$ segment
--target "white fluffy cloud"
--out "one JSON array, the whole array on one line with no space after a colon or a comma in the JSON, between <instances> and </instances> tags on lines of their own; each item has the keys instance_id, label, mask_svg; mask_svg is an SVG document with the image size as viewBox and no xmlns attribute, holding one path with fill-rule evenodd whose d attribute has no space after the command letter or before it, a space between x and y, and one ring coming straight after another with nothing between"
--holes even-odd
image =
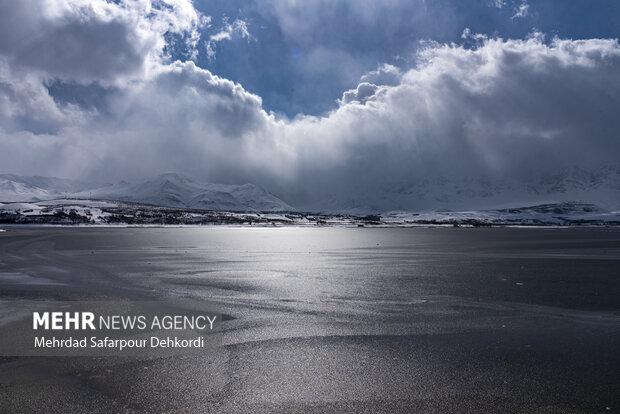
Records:
<instances>
[{"instance_id":1,"label":"white fluffy cloud","mask_svg":"<svg viewBox=\"0 0 620 414\"><path fill-rule=\"evenodd\" d=\"M523 1L520 5L515 8L513 16L511 17L512 19L519 18L523 18L527 17L529 13L530 5L525 1Z\"/></svg>"},{"instance_id":2,"label":"white fluffy cloud","mask_svg":"<svg viewBox=\"0 0 620 414\"><path fill-rule=\"evenodd\" d=\"M509 177L518 180L571 165L592 166L620 159L620 145L617 136L620 107L620 46L616 40L554 40L546 43L540 34L525 40L482 39L473 49L451 44L429 44L420 51L414 68L404 72L385 64L362 78L357 88L344 92L337 109L323 117L299 116L293 120L279 118L263 110L260 97L189 62L166 62L167 33L177 33L180 39L197 39L192 33L203 19L187 1L130 1L117 3L48 0L37 15L26 14L26 1L11 9L12 17L3 14L11 7L2 2L0 17L11 29L1 24L0 67L0 163L6 172L97 178L103 180L130 179L168 171L185 172L213 182L254 182L303 207L374 205L380 208L416 208L416 195L396 201L388 193L440 177ZM53 99L46 86L52 78L88 86L94 82L108 89L104 100L95 108ZM28 34L39 24L46 35L39 39ZM13 20L20 20L23 30Z\"/></svg>"},{"instance_id":3,"label":"white fluffy cloud","mask_svg":"<svg viewBox=\"0 0 620 414\"><path fill-rule=\"evenodd\" d=\"M210 35L209 40L205 42L205 46L207 55L210 60L214 59L216 54L216 44L224 40L230 40L234 37L249 39L251 38L246 21L237 18L233 23L229 23L228 18L224 18L221 30L214 34Z\"/></svg>"},{"instance_id":4,"label":"white fluffy cloud","mask_svg":"<svg viewBox=\"0 0 620 414\"><path fill-rule=\"evenodd\" d=\"M360 82L366 82L378 85L389 85L393 86L399 84L402 76L401 70L393 65L387 64L382 64L376 70L369 72L361 77Z\"/></svg>"}]
</instances>

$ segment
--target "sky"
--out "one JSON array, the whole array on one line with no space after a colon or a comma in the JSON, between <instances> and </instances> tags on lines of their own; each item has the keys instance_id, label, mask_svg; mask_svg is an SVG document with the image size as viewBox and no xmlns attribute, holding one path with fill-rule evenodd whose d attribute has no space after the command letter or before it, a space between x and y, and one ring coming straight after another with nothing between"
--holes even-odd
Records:
<instances>
[{"instance_id":1,"label":"sky","mask_svg":"<svg viewBox=\"0 0 620 414\"><path fill-rule=\"evenodd\" d=\"M612 0L312 0L213 0L24 0L0 2L0 163L2 172L54 176L102 182L143 179L164 172L181 172L205 181L231 184L256 183L296 206L346 206L379 205L383 208L414 208L412 201L393 196L438 179L506 180L524 182L571 168L594 169L620 160L620 43L620 2Z\"/></svg>"}]
</instances>

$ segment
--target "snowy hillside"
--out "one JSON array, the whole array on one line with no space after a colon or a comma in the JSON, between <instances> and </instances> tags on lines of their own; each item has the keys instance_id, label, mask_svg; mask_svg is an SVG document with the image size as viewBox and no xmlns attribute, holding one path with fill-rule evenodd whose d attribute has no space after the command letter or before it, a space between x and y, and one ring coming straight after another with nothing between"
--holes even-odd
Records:
<instances>
[{"instance_id":1,"label":"snowy hillside","mask_svg":"<svg viewBox=\"0 0 620 414\"><path fill-rule=\"evenodd\" d=\"M372 188L362 180L356 185L330 193L318 194L316 190L306 189L304 198L294 200L295 208L262 188L251 184L229 185L200 182L180 174L170 173L161 175L139 183L120 182L106 185L87 184L65 179L41 177L25 177L7 174L0 176L0 202L28 202L63 198L103 200L114 200L178 208L225 211L250 212L277 212L298 210L331 214L341 213L354 215L377 214L389 211L406 211L413 212L447 210L456 211L477 211L547 204L568 203L594 204L608 211L620 211L620 165L605 165L592 170L573 168L560 171L544 176L517 179L502 177L412 177L405 182L394 182L383 186L381 191L372 192Z\"/></svg>"},{"instance_id":2,"label":"snowy hillside","mask_svg":"<svg viewBox=\"0 0 620 414\"><path fill-rule=\"evenodd\" d=\"M261 188L251 184L239 185L229 185L206 183L201 183L181 174L167 173L137 184L132 184L124 182L77 193L72 196L79 198L109 199L171 207L188 208L208 210L243 211L294 211L293 207Z\"/></svg>"},{"instance_id":3,"label":"snowy hillside","mask_svg":"<svg viewBox=\"0 0 620 414\"><path fill-rule=\"evenodd\" d=\"M465 176L461 177L412 177L406 182L396 182L385 185L381 191L370 194L363 182L358 187L332 194L310 204L306 209L328 213L373 214L396 210L405 211L422 211L447 209L457 211L498 209L531 205L573 202L594 204L611 211L620 210L620 165L606 165L592 170L573 168L558 171L553 174L517 179L506 177Z\"/></svg>"},{"instance_id":4,"label":"snowy hillside","mask_svg":"<svg viewBox=\"0 0 620 414\"><path fill-rule=\"evenodd\" d=\"M406 225L422 225L426 224L439 225L471 225L475 226L486 225L556 225L560 226L583 225L620 225L620 211L608 211L592 204L572 203L555 203L504 209L469 211L430 211L417 213L407 212L391 212L381 215L381 224Z\"/></svg>"},{"instance_id":5,"label":"snowy hillside","mask_svg":"<svg viewBox=\"0 0 620 414\"><path fill-rule=\"evenodd\" d=\"M84 199L106 199L151 204L161 206L210 210L243 211L294 211L293 207L261 188L251 184L239 185L229 185L201 183L179 174L170 173L161 175L149 180L135 184L124 182L105 186L89 185L70 180L56 178L19 176L10 174L0 175L0 202L28 202L63 198Z\"/></svg>"},{"instance_id":6,"label":"snowy hillside","mask_svg":"<svg viewBox=\"0 0 620 414\"><path fill-rule=\"evenodd\" d=\"M0 204L0 224L97 225L176 225L218 225L285 226L341 226L358 227L395 226L404 227L427 226L469 226L474 227L493 226L620 226L620 212L607 211L591 204L569 203L549 204L497 210L462 211L394 212L377 215L319 215L296 212L274 213L240 212L201 210L154 206L134 203L69 199L33 202Z\"/></svg>"},{"instance_id":7,"label":"snowy hillside","mask_svg":"<svg viewBox=\"0 0 620 414\"><path fill-rule=\"evenodd\" d=\"M11 174L0 174L0 201L11 202L34 201L56 198L79 191L87 187L86 184L71 180L51 177L31 176L19 176Z\"/></svg>"}]
</instances>

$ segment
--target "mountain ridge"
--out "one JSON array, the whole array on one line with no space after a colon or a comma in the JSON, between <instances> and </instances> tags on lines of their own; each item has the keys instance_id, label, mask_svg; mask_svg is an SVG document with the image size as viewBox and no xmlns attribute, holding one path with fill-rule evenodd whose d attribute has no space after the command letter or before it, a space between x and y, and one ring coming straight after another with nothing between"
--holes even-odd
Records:
<instances>
[{"instance_id":1,"label":"mountain ridge","mask_svg":"<svg viewBox=\"0 0 620 414\"><path fill-rule=\"evenodd\" d=\"M0 200L4 202L27 202L49 200L58 198L105 199L191 209L238 211L295 211L293 207L260 187L252 184L233 185L206 183L202 183L182 174L176 173L165 173L135 184L122 181L118 183L97 186L63 178L35 176L20 176L13 174L0 174Z\"/></svg>"},{"instance_id":2,"label":"mountain ridge","mask_svg":"<svg viewBox=\"0 0 620 414\"><path fill-rule=\"evenodd\" d=\"M374 214L395 211L431 211L452 210L457 211L497 209L549 203L579 202L595 204L609 211L620 211L620 164L614 165L602 165L589 170L575 167L556 171L552 174L542 175L519 179L510 177L468 176L450 178L441 176L426 177L422 176L386 184L380 191L374 192L361 181L359 185L334 192L306 189L304 199L294 199L292 205L254 184L232 185L200 182L186 175L177 173L164 173L136 183L122 181L112 184L98 185L62 178L35 176L20 176L13 174L0 174L0 202L23 202L69 198L114 200L170 207L222 211L268 212L299 211L333 214Z\"/></svg>"}]
</instances>

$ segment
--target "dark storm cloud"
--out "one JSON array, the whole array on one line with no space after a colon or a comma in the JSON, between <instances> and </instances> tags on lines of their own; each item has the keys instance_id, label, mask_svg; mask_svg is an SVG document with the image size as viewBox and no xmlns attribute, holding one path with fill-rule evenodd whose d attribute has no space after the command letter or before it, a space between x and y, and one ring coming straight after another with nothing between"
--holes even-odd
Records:
<instances>
[{"instance_id":1,"label":"dark storm cloud","mask_svg":"<svg viewBox=\"0 0 620 414\"><path fill-rule=\"evenodd\" d=\"M43 76L50 76L67 80L83 82L99 81L114 82L124 75L129 75L146 70L148 62L158 58L165 44L162 36L166 33L190 32L199 26L201 17L193 8L190 2L182 0L168 1L130 1L119 4L99 0L93 1L24 0L0 2L0 54L15 67L39 72Z\"/></svg>"},{"instance_id":2,"label":"dark storm cloud","mask_svg":"<svg viewBox=\"0 0 620 414\"><path fill-rule=\"evenodd\" d=\"M181 38L190 49L196 46L198 29L209 19L195 10L189 0L130 0L122 2L67 0L25 0L0 2L0 128L8 131L23 130L37 134L57 134L64 128L74 128L104 108L103 103L109 91L130 82L142 80L166 58L167 37L174 35ZM77 94L71 97L70 90Z\"/></svg>"},{"instance_id":3,"label":"dark storm cloud","mask_svg":"<svg viewBox=\"0 0 620 414\"><path fill-rule=\"evenodd\" d=\"M450 178L473 177L509 177L513 180L523 180L569 166L593 167L606 163L615 163L620 155L620 143L617 138L619 123L616 113L620 108L620 47L616 40L593 40L581 41L559 40L546 44L537 37L524 41L488 40L475 49L446 45L431 45L420 53L418 67L403 74L400 85L386 89L377 89L377 95L364 96L365 103L352 100L326 118L311 124L312 129L331 131L329 135L321 130L322 143L316 145L338 153L338 157L319 182L322 191L350 198L375 199L385 189L398 184L407 185L440 176ZM359 94L359 89L344 93L343 104L349 96ZM337 184L330 181L335 171L340 179ZM414 195L406 202L416 205Z\"/></svg>"}]
</instances>

